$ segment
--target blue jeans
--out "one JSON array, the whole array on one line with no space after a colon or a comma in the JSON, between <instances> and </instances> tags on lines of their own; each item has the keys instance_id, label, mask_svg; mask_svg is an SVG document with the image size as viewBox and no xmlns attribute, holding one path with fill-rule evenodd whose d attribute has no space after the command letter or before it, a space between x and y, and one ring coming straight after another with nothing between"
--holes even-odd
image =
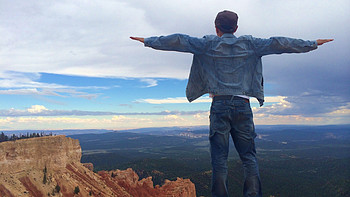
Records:
<instances>
[{"instance_id":1,"label":"blue jeans","mask_svg":"<svg viewBox=\"0 0 350 197\"><path fill-rule=\"evenodd\" d=\"M254 140L256 136L253 120L253 116L250 105L248 100L236 97L231 98L233 99L217 100L213 100L210 112L210 137L209 135L212 169L212 197L228 197L228 183L227 178L228 170L227 163L229 148L229 136L231 135L236 149L243 163L244 177L244 182L243 195L246 197L262 197L260 178L256 156L255 144Z\"/></svg>"}]
</instances>

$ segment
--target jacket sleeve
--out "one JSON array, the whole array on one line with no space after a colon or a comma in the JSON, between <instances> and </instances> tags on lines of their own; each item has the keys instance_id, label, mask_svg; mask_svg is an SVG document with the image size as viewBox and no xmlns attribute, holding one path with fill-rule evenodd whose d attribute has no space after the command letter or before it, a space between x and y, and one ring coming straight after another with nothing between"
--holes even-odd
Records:
<instances>
[{"instance_id":1,"label":"jacket sleeve","mask_svg":"<svg viewBox=\"0 0 350 197\"><path fill-rule=\"evenodd\" d=\"M309 51L317 49L317 42L315 41L306 41L301 39L297 39L284 37L272 37L268 39L254 38L252 36L252 40L254 49L258 56L262 56L272 54L293 53L302 53L309 52Z\"/></svg>"},{"instance_id":2,"label":"jacket sleeve","mask_svg":"<svg viewBox=\"0 0 350 197\"><path fill-rule=\"evenodd\" d=\"M205 39L203 38L197 38L182 34L174 34L166 36L154 37L145 38L144 42L144 46L159 50L171 51L186 52L196 54L204 53L203 52L205 48Z\"/></svg>"}]
</instances>

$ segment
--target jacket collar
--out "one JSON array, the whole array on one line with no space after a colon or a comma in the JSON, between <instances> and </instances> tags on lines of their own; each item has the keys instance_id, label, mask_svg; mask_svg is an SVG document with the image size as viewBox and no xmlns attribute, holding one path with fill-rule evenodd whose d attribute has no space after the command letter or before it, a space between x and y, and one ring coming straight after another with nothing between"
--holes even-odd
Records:
<instances>
[{"instance_id":1,"label":"jacket collar","mask_svg":"<svg viewBox=\"0 0 350 197\"><path fill-rule=\"evenodd\" d=\"M228 33L226 33L222 35L221 38L236 38L236 36L232 34Z\"/></svg>"}]
</instances>

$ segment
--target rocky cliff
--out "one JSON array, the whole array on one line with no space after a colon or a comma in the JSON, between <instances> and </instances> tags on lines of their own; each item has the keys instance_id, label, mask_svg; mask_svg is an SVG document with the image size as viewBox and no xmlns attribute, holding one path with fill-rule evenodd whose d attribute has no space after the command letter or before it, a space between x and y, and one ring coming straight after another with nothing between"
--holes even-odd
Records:
<instances>
[{"instance_id":1,"label":"rocky cliff","mask_svg":"<svg viewBox=\"0 0 350 197\"><path fill-rule=\"evenodd\" d=\"M47 137L29 138L31 139L11 141L0 143L0 173L10 172L14 173L16 172L25 171L29 169L44 169L46 165L46 167L52 169L65 168L67 164L76 162L80 162L81 157L82 153L79 141L74 139L63 136L45 136Z\"/></svg>"},{"instance_id":2,"label":"rocky cliff","mask_svg":"<svg viewBox=\"0 0 350 197\"><path fill-rule=\"evenodd\" d=\"M34 138L0 143L0 197L5 197L32 196L36 197L47 196L65 196L69 197L76 196L99 196L104 197L117 196L126 197L151 196L164 197L168 196L177 197L190 197L195 196L195 186L190 180L178 178L176 181L168 181L162 186L153 186L152 177L140 180L138 176L132 169L109 171L102 171L97 173L91 172L92 164L84 165L80 163L81 155L81 148L78 141L64 136L52 136L46 137Z\"/></svg>"}]
</instances>

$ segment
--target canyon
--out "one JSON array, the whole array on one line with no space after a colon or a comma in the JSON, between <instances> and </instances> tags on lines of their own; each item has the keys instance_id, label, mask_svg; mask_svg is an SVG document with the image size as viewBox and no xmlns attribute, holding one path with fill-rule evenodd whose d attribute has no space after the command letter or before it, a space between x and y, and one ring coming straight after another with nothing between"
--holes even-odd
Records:
<instances>
[{"instance_id":1,"label":"canyon","mask_svg":"<svg viewBox=\"0 0 350 197\"><path fill-rule=\"evenodd\" d=\"M91 196L108 197L112 196L131 197L145 196L170 197L192 197L196 196L195 185L188 179L177 178L177 180L172 181L166 180L162 186L158 185L154 186L151 176L140 180L139 176L130 168L123 170L102 171L96 172L93 171L93 165L90 163L85 164L81 163L82 150L78 140L61 135L58 136L48 136L4 142L0 143L0 197L8 197L31 196L35 197L48 196L61 196L65 197L80 196Z\"/></svg>"}]
</instances>

